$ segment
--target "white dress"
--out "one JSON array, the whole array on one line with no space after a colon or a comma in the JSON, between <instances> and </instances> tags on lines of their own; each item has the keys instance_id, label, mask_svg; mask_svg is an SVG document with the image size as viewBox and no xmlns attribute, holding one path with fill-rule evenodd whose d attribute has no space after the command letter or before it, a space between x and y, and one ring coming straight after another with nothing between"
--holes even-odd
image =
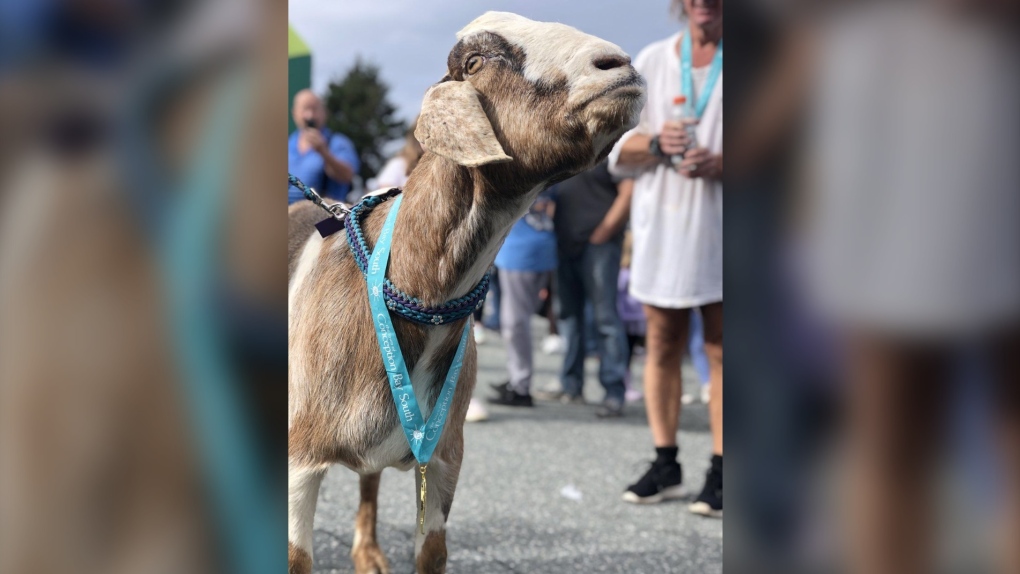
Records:
<instances>
[{"instance_id":1,"label":"white dress","mask_svg":"<svg viewBox=\"0 0 1020 574\"><path fill-rule=\"evenodd\" d=\"M1020 138L1020 79L1005 71L1018 69L1017 39L999 29L941 13L936 5L921 4L892 7L883 5L859 9L831 22L818 52L820 63L814 86L808 146L817 178L809 188L809 214L802 238L811 298L817 311L840 324L889 331L903 335L952 336L978 332L1020 319L1020 172L1017 168Z\"/></svg>"},{"instance_id":2,"label":"white dress","mask_svg":"<svg viewBox=\"0 0 1020 574\"><path fill-rule=\"evenodd\" d=\"M649 45L635 58L634 65L647 81L648 101L641 114L639 125L623 136L610 155L610 171L617 176L635 178L631 217L633 240L630 293L637 301L663 308L690 308L723 301L723 210L722 183L716 180L688 179L666 164L635 170L617 166L621 145L633 134L654 135L660 132L664 123L669 119L674 97L680 93L680 62L676 50L681 32L669 38ZM697 129L698 144L717 154L722 153L722 79L720 75ZM709 70L709 66L693 69L694 100L699 96Z\"/></svg>"}]
</instances>

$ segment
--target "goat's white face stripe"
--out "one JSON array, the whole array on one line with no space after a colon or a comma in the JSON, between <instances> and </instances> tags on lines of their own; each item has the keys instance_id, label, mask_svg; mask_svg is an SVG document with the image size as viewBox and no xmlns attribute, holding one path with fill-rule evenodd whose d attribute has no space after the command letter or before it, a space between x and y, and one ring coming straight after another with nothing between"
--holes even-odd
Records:
<instances>
[{"instance_id":1,"label":"goat's white face stripe","mask_svg":"<svg viewBox=\"0 0 1020 574\"><path fill-rule=\"evenodd\" d=\"M522 75L531 82L544 81L549 82L565 77L569 90L568 103L578 102L613 79L613 74L597 73L593 63L597 57L610 56L628 57L626 53L616 45L561 23L536 22L512 13L500 12L487 12L458 32L457 39L462 40L479 33L490 32L500 35L506 40L522 49L526 57ZM619 75L628 73L620 69Z\"/></svg>"}]
</instances>

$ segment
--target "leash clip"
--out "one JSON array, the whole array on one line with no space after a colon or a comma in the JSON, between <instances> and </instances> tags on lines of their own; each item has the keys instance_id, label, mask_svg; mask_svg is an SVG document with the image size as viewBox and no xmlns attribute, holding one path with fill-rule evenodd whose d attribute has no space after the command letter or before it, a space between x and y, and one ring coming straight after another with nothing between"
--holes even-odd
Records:
<instances>
[{"instance_id":1,"label":"leash clip","mask_svg":"<svg viewBox=\"0 0 1020 574\"><path fill-rule=\"evenodd\" d=\"M322 207L336 219L344 219L352 210L341 203L335 203L327 205L323 202Z\"/></svg>"},{"instance_id":2,"label":"leash clip","mask_svg":"<svg viewBox=\"0 0 1020 574\"><path fill-rule=\"evenodd\" d=\"M324 198L312 188L308 186L295 176L288 174L288 184L295 187L301 191L305 198L313 202L313 203L329 213L332 217L338 220L343 220L351 210L341 203L337 203L327 204Z\"/></svg>"}]
</instances>

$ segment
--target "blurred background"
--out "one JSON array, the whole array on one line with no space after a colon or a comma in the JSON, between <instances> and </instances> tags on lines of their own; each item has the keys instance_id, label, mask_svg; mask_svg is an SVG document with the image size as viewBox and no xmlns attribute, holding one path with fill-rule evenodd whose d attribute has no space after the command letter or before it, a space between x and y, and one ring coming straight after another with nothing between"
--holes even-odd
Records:
<instances>
[{"instance_id":1,"label":"blurred background","mask_svg":"<svg viewBox=\"0 0 1020 574\"><path fill-rule=\"evenodd\" d=\"M729 86L727 98L726 283L729 375L726 445L730 454L725 572L1019 572L1020 527L1020 414L1017 331L1020 314L1020 173L1015 159L1019 150L1016 2L946 2L749 2L728 4Z\"/></svg>"},{"instance_id":2,"label":"blurred background","mask_svg":"<svg viewBox=\"0 0 1020 574\"><path fill-rule=\"evenodd\" d=\"M279 209L285 165L281 142L286 136L284 77L286 73L286 4L240 1L12 0L0 4L0 376L0 572L281 572L285 566L286 401L285 220Z\"/></svg>"},{"instance_id":3,"label":"blurred background","mask_svg":"<svg viewBox=\"0 0 1020 574\"><path fill-rule=\"evenodd\" d=\"M465 2L426 8L401 2L271 3L240 1L10 0L0 10L0 572L280 572L285 558L286 271L282 141L293 131L293 96L309 87L324 100L329 124L363 152L348 192L363 192L401 149L425 88L439 78L455 32L483 10ZM738 572L1020 572L1020 430L1017 329L1020 313L1017 3L1012 0L824 3L752 0L725 7L729 22L725 261L730 470L724 570ZM490 418L507 426L476 427L475 440L505 461L503 432L517 433L549 460L589 461L585 449L620 462L605 476L552 466L528 475L543 487L544 520L567 522L569 533L536 527L514 498L488 503L490 466L465 464L464 489L476 485L476 512L519 512L507 535L486 514L460 531L464 572L492 557L538 573L595 567L600 543L617 544L603 557L634 572L718 572L722 526L692 520L674 504L645 514L592 500L618 496L648 440L641 407L628 404L623 422L599 426L590 415L550 404L537 422L492 411ZM568 23L618 44L631 54L679 29L665 2L496 2L490 7ZM684 362L685 417L679 433L696 476L710 453L707 412L693 364ZM341 570L355 501L351 479L336 472L337 501L317 534L316 551L332 547ZM394 473L390 488L403 493L389 515L390 556L408 549L410 478ZM554 378L561 362L553 344L537 358L536 373ZM486 375L499 378L506 357L490 333ZM366 94L377 123L358 121L350 90ZM507 559L524 540L533 542L532 555ZM544 343L550 327L539 318L533 338Z\"/></svg>"}]
</instances>

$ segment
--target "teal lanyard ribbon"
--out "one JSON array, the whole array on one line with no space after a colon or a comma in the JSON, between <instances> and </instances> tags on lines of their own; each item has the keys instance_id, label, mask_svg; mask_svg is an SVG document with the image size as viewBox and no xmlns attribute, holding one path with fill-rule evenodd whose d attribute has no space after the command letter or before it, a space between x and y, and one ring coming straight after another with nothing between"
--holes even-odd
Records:
<instances>
[{"instance_id":1,"label":"teal lanyard ribbon","mask_svg":"<svg viewBox=\"0 0 1020 574\"><path fill-rule=\"evenodd\" d=\"M723 45L720 39L706 80L695 107L696 117L700 119L706 108L712 92L722 71L723 59ZM682 38L680 51L681 69L681 93L686 97L688 102L694 102L693 95L692 64L692 47L689 32L685 32Z\"/></svg>"},{"instance_id":2,"label":"teal lanyard ribbon","mask_svg":"<svg viewBox=\"0 0 1020 574\"><path fill-rule=\"evenodd\" d=\"M210 246L216 243L229 207L228 194L236 144L235 137L244 116L252 81L250 69L239 69L231 72L218 93L202 140L180 185L167 189L167 196L135 198L141 203L159 208L151 220L163 265L176 352L181 363L181 374L206 474L232 571L253 574L272 572L279 565L276 522L282 511L272 501L272 484L268 481L266 461L261 459L257 443L250 434L254 425L244 407L245 388L231 363L222 325L217 323L216 302L209 296L216 272L223 266ZM149 176L142 187L158 186Z\"/></svg>"},{"instance_id":3,"label":"teal lanyard ribbon","mask_svg":"<svg viewBox=\"0 0 1020 574\"><path fill-rule=\"evenodd\" d=\"M367 282L374 326L383 361L400 422L415 458L423 468L429 461L442 432L457 384L470 331L470 318L466 322L458 347L436 403L427 421L422 416L386 304L383 290L394 225L403 196L399 195L394 201L378 239L368 264Z\"/></svg>"}]
</instances>

